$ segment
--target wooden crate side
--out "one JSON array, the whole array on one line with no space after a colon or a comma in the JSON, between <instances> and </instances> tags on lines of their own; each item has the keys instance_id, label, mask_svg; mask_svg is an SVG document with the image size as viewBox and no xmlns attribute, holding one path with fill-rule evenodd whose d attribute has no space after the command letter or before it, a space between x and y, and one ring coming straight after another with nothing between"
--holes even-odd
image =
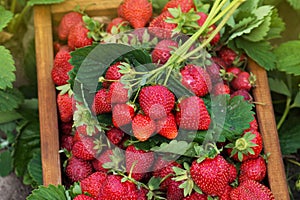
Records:
<instances>
[{"instance_id":1,"label":"wooden crate side","mask_svg":"<svg viewBox=\"0 0 300 200\"><path fill-rule=\"evenodd\" d=\"M41 146L41 150L43 173L43 181L44 185L55 184L61 184L61 172L60 157L58 152L59 148L59 143L58 122L56 106L56 98L55 87L51 78L51 71L53 64L53 46L52 31L51 14L49 6L35 6L34 9L35 44L37 49L36 54L37 69L38 89L39 111L40 126Z\"/></svg>"},{"instance_id":2,"label":"wooden crate side","mask_svg":"<svg viewBox=\"0 0 300 200\"><path fill-rule=\"evenodd\" d=\"M279 141L273 109L269 86L268 81L267 74L265 70L257 65L253 60L249 60L249 68L251 72L257 76L257 87L253 89L254 100L260 102L256 106L256 112L259 125L260 131L262 135L264 144L264 153L270 153L267 166L268 178L270 187L274 195L276 200L290 200L287 184L283 161L282 158Z\"/></svg>"}]
</instances>

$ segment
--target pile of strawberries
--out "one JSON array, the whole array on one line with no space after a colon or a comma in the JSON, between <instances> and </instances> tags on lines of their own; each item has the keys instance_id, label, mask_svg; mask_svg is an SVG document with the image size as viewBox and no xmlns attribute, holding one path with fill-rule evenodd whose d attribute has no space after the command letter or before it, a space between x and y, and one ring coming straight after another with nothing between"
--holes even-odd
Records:
<instances>
[{"instance_id":1,"label":"pile of strawberries","mask_svg":"<svg viewBox=\"0 0 300 200\"><path fill-rule=\"evenodd\" d=\"M215 34L208 44L211 62L204 66L195 63L183 62L177 69L177 74L182 85L194 94L190 96L178 96L165 84L158 82L147 82L133 92L123 79L127 75L133 71L134 65L127 59L119 60L111 64L99 80L99 85L89 109L75 98L69 83L69 73L74 67L70 64L71 52L99 42L92 37L83 19L84 13L71 12L63 16L57 31L58 40L55 44L56 53L51 76L58 90L57 101L59 113L61 148L67 151L65 159L65 183L71 188L78 182L81 189L81 194L73 194L75 200L91 199L108 200L122 199L126 200L159 199L177 200L182 199L198 199L243 200L253 199L268 200L274 199L270 190L264 185L266 174L266 162L262 152L262 139L255 116L242 133L234 133L239 136L225 141L212 141L190 157L169 152L161 152L153 150L163 144L170 145L180 141L189 134L197 134L212 129L214 118L206 100L222 95L231 98L240 98L248 104L252 103L251 89L255 83L255 76L243 69L247 60L245 55L234 51L225 45L221 44L220 33ZM148 29L134 32L140 38L147 31L152 41L157 41L154 47L148 51L153 63L163 67L182 43L172 37L182 32L191 37L205 22L209 13L198 12L192 0L170 0L159 15L153 16L152 4L146 0L125 0L118 8L118 16L107 25L103 38L100 43L105 43L105 38L127 30L148 27ZM209 26L199 40L204 42L213 32L218 27L214 24ZM182 16L190 16L183 21L176 18L178 13ZM203 143L195 141L190 143L200 148Z\"/></svg>"}]
</instances>

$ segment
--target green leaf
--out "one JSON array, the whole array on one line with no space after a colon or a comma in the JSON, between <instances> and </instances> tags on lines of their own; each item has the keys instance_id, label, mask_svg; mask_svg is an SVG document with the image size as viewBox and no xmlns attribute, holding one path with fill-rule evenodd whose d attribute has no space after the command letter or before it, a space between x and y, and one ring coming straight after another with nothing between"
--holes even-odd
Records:
<instances>
[{"instance_id":1,"label":"green leaf","mask_svg":"<svg viewBox=\"0 0 300 200\"><path fill-rule=\"evenodd\" d=\"M190 144L185 141L181 141L173 140L169 143L163 143L159 146L158 146L151 148L151 150L157 152L170 153L182 155L183 154L189 149L191 144Z\"/></svg>"},{"instance_id":2,"label":"green leaf","mask_svg":"<svg viewBox=\"0 0 300 200\"><path fill-rule=\"evenodd\" d=\"M20 92L16 89L7 89L6 91L0 90L0 112L3 112L12 111L20 106L20 105L23 101L23 97L21 92Z\"/></svg>"},{"instance_id":3,"label":"green leaf","mask_svg":"<svg viewBox=\"0 0 300 200\"><path fill-rule=\"evenodd\" d=\"M251 31L252 30L257 27L263 22L261 21L255 21L255 17L254 17L248 16L250 17L246 17L241 20L233 27L231 32L234 32L230 35L229 40L231 40L244 34L250 33Z\"/></svg>"},{"instance_id":4,"label":"green leaf","mask_svg":"<svg viewBox=\"0 0 300 200\"><path fill-rule=\"evenodd\" d=\"M154 190L156 190L160 188L160 186L159 188L162 178L158 177L154 177L155 176L151 177L151 178L148 183L148 185L149 189L153 191Z\"/></svg>"},{"instance_id":5,"label":"green leaf","mask_svg":"<svg viewBox=\"0 0 300 200\"><path fill-rule=\"evenodd\" d=\"M284 155L288 155L294 153L296 153L300 147L300 136L299 132L300 128L299 119L299 112L291 112L289 118L287 119L283 125L279 130L279 136L282 154Z\"/></svg>"},{"instance_id":6,"label":"green leaf","mask_svg":"<svg viewBox=\"0 0 300 200\"><path fill-rule=\"evenodd\" d=\"M0 124L7 123L14 121L18 119L22 118L22 115L21 115L17 112L13 110L14 111L8 111L0 112Z\"/></svg>"},{"instance_id":7,"label":"green leaf","mask_svg":"<svg viewBox=\"0 0 300 200\"><path fill-rule=\"evenodd\" d=\"M65 187L61 185L56 186L52 185L47 186L49 187L43 186L39 186L38 189L33 190L31 195L26 198L26 200L67 200L65 193L66 191Z\"/></svg>"},{"instance_id":8,"label":"green leaf","mask_svg":"<svg viewBox=\"0 0 300 200\"><path fill-rule=\"evenodd\" d=\"M299 55L300 49L300 40L293 40L295 41L290 41L283 43L277 48L275 49L274 53L276 54L278 61L277 69L280 71L286 72L287 74L300 75L300 59Z\"/></svg>"},{"instance_id":9,"label":"green leaf","mask_svg":"<svg viewBox=\"0 0 300 200\"><path fill-rule=\"evenodd\" d=\"M263 23L259 24L261 25L251 31L249 34L244 34L242 37L253 42L257 42L263 40L267 35L270 29L271 22L271 18L272 17L268 16L264 18Z\"/></svg>"},{"instance_id":10,"label":"green leaf","mask_svg":"<svg viewBox=\"0 0 300 200\"><path fill-rule=\"evenodd\" d=\"M28 165L28 172L30 176L37 185L41 185L43 184L42 167L41 157L41 153L42 152L38 151L33 155L33 157L30 161Z\"/></svg>"},{"instance_id":11,"label":"green leaf","mask_svg":"<svg viewBox=\"0 0 300 200\"><path fill-rule=\"evenodd\" d=\"M244 100L242 96L236 96L232 98L228 95L218 95L212 102L212 112L213 120L215 124L216 133L214 133L214 138L218 140L220 132L230 141L241 135L245 129L249 128L249 124L253 119L253 113L252 109L254 105Z\"/></svg>"},{"instance_id":12,"label":"green leaf","mask_svg":"<svg viewBox=\"0 0 300 200\"><path fill-rule=\"evenodd\" d=\"M12 88L13 87L12 82L15 81L15 76L14 71L16 70L14 61L12 56L9 50L4 47L5 46L0 46L0 58L1 62L0 67L1 72L0 75L0 89Z\"/></svg>"},{"instance_id":13,"label":"green leaf","mask_svg":"<svg viewBox=\"0 0 300 200\"><path fill-rule=\"evenodd\" d=\"M298 0L287 0L290 4L295 10L300 10L300 1Z\"/></svg>"},{"instance_id":14,"label":"green leaf","mask_svg":"<svg viewBox=\"0 0 300 200\"><path fill-rule=\"evenodd\" d=\"M235 41L237 47L244 50L248 56L258 63L259 65L267 70L270 70L275 69L275 65L276 57L272 51L271 52L272 47L270 43L266 41L254 42L249 41L241 38L237 38Z\"/></svg>"},{"instance_id":15,"label":"green leaf","mask_svg":"<svg viewBox=\"0 0 300 200\"><path fill-rule=\"evenodd\" d=\"M296 96L292 105L291 104L291 108L297 107L300 108L300 92L299 90Z\"/></svg>"},{"instance_id":16,"label":"green leaf","mask_svg":"<svg viewBox=\"0 0 300 200\"><path fill-rule=\"evenodd\" d=\"M269 84L271 91L284 95L288 97L291 97L291 93L289 89L283 80L278 79L274 78L269 78L268 81L269 79Z\"/></svg>"},{"instance_id":17,"label":"green leaf","mask_svg":"<svg viewBox=\"0 0 300 200\"><path fill-rule=\"evenodd\" d=\"M154 12L158 13L162 12L161 11L169 0L152 0L152 4L154 11Z\"/></svg>"},{"instance_id":18,"label":"green leaf","mask_svg":"<svg viewBox=\"0 0 300 200\"><path fill-rule=\"evenodd\" d=\"M29 0L28 3L30 6L39 5L54 4L64 2L64 0Z\"/></svg>"},{"instance_id":19,"label":"green leaf","mask_svg":"<svg viewBox=\"0 0 300 200\"><path fill-rule=\"evenodd\" d=\"M281 36L281 32L285 30L285 25L284 21L280 18L278 14L278 10L273 8L271 16L271 20L270 29L267 36L266 35L265 39L268 40L276 38L280 38Z\"/></svg>"},{"instance_id":20,"label":"green leaf","mask_svg":"<svg viewBox=\"0 0 300 200\"><path fill-rule=\"evenodd\" d=\"M2 6L0 6L0 32L4 29L11 20L13 17L13 13L8 10L7 10Z\"/></svg>"},{"instance_id":21,"label":"green leaf","mask_svg":"<svg viewBox=\"0 0 300 200\"><path fill-rule=\"evenodd\" d=\"M252 0L250 1L246 1L242 4L241 5L238 9L238 10L242 11L246 11L248 12L249 10L252 11L256 9L259 4L259 1L261 0Z\"/></svg>"},{"instance_id":22,"label":"green leaf","mask_svg":"<svg viewBox=\"0 0 300 200\"><path fill-rule=\"evenodd\" d=\"M5 176L9 175L12 171L13 170L12 159L11 152L8 150L4 150L6 151L1 151L0 154L0 167L1 165L0 172L0 176L4 177Z\"/></svg>"}]
</instances>

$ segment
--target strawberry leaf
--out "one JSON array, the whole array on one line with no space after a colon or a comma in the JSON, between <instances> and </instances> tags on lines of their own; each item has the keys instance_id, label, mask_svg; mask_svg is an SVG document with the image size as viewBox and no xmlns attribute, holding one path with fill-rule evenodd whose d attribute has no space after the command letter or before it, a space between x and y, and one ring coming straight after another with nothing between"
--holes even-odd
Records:
<instances>
[{"instance_id":1,"label":"strawberry leaf","mask_svg":"<svg viewBox=\"0 0 300 200\"><path fill-rule=\"evenodd\" d=\"M66 194L66 190L64 186L60 185L57 186L51 185L47 186L39 186L37 189L33 190L31 195L26 198L26 200L40 200L44 199L51 200L67 200Z\"/></svg>"},{"instance_id":2,"label":"strawberry leaf","mask_svg":"<svg viewBox=\"0 0 300 200\"><path fill-rule=\"evenodd\" d=\"M9 50L4 47L5 46L0 46L0 58L1 62L0 67L1 71L0 80L0 89L12 88L13 87L12 82L15 81L15 76L14 71L16 70L14 61L12 56ZM1 10L0 12L1 14Z\"/></svg>"},{"instance_id":3,"label":"strawberry leaf","mask_svg":"<svg viewBox=\"0 0 300 200\"><path fill-rule=\"evenodd\" d=\"M13 13L7 10L2 6L0 6L0 33L3 29L3 27L4 29L13 17Z\"/></svg>"},{"instance_id":4,"label":"strawberry leaf","mask_svg":"<svg viewBox=\"0 0 300 200\"><path fill-rule=\"evenodd\" d=\"M287 0L290 4L295 10L300 10L300 1L298 0Z\"/></svg>"},{"instance_id":5,"label":"strawberry leaf","mask_svg":"<svg viewBox=\"0 0 300 200\"><path fill-rule=\"evenodd\" d=\"M156 146L150 149L153 151L163 153L171 153L175 154L182 155L190 148L192 144L185 141L181 141L173 140L169 143L163 143L159 146Z\"/></svg>"},{"instance_id":6,"label":"strawberry leaf","mask_svg":"<svg viewBox=\"0 0 300 200\"><path fill-rule=\"evenodd\" d=\"M12 111L20 106L20 105L23 101L23 96L21 92L19 90L15 89L8 89L4 91L2 90L0 90L0 112L3 112Z\"/></svg>"},{"instance_id":7,"label":"strawberry leaf","mask_svg":"<svg viewBox=\"0 0 300 200\"><path fill-rule=\"evenodd\" d=\"M281 32L284 31L285 27L285 23L283 22L282 18L280 18L278 14L278 10L277 9L273 9L272 11L271 18L270 30L269 30L268 34L265 39L268 40L276 38L280 38L281 36Z\"/></svg>"},{"instance_id":8,"label":"strawberry leaf","mask_svg":"<svg viewBox=\"0 0 300 200\"><path fill-rule=\"evenodd\" d=\"M28 165L28 172L30 176L31 177L32 177L34 183L36 183L38 185L42 185L43 183L42 170L41 155L40 151L37 151L33 156L33 157L30 161Z\"/></svg>"},{"instance_id":9,"label":"strawberry leaf","mask_svg":"<svg viewBox=\"0 0 300 200\"><path fill-rule=\"evenodd\" d=\"M28 3L30 6L38 5L53 4L60 3L64 1L65 0L29 0Z\"/></svg>"},{"instance_id":10,"label":"strawberry leaf","mask_svg":"<svg viewBox=\"0 0 300 200\"><path fill-rule=\"evenodd\" d=\"M286 95L284 96L291 97L291 93L284 81L276 78L270 78L272 77L268 78L270 89L270 90L279 94Z\"/></svg>"},{"instance_id":11,"label":"strawberry leaf","mask_svg":"<svg viewBox=\"0 0 300 200\"><path fill-rule=\"evenodd\" d=\"M0 152L0 167L1 165L0 172L0 176L4 177L5 176L9 175L11 173L13 169L12 160L11 151L7 150L5 150ZM1 144L0 146L1 148Z\"/></svg>"},{"instance_id":12,"label":"strawberry leaf","mask_svg":"<svg viewBox=\"0 0 300 200\"><path fill-rule=\"evenodd\" d=\"M295 98L294 101L294 102L291 106L291 108L297 107L300 108L300 91L297 92L299 93L297 93Z\"/></svg>"}]
</instances>

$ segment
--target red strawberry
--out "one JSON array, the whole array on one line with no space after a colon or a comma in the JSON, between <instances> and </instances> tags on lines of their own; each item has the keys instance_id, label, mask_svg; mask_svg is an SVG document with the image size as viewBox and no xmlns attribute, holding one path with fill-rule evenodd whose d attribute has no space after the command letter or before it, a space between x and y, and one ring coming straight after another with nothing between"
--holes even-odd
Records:
<instances>
[{"instance_id":1,"label":"red strawberry","mask_svg":"<svg viewBox=\"0 0 300 200\"><path fill-rule=\"evenodd\" d=\"M144 141L148 140L155 131L156 130L156 126L154 121L149 117L141 114L137 114L133 119L132 124L132 131L134 136L140 141Z\"/></svg>"},{"instance_id":2,"label":"red strawberry","mask_svg":"<svg viewBox=\"0 0 300 200\"><path fill-rule=\"evenodd\" d=\"M72 155L73 155L78 158L85 160L92 160L94 159L96 155L98 150L96 149L95 148L94 139L90 137L82 137L80 141L76 142L73 146L72 151Z\"/></svg>"},{"instance_id":3,"label":"red strawberry","mask_svg":"<svg viewBox=\"0 0 300 200\"><path fill-rule=\"evenodd\" d=\"M68 161L65 170L65 172L68 178L73 182L81 181L82 180L92 174L92 166L90 162L75 157L71 157Z\"/></svg>"},{"instance_id":4,"label":"red strawberry","mask_svg":"<svg viewBox=\"0 0 300 200\"><path fill-rule=\"evenodd\" d=\"M84 194L79 194L81 195L77 195L74 199L75 200L94 200L94 198L86 195Z\"/></svg>"},{"instance_id":5,"label":"red strawberry","mask_svg":"<svg viewBox=\"0 0 300 200\"><path fill-rule=\"evenodd\" d=\"M228 164L226 160L220 155L215 156L217 157L211 158L207 158L203 161L199 163L196 161L193 162L190 169L190 173L193 180L202 191L207 194L213 196L220 195L228 185L230 177L229 178L228 168Z\"/></svg>"},{"instance_id":6,"label":"red strawberry","mask_svg":"<svg viewBox=\"0 0 300 200\"><path fill-rule=\"evenodd\" d=\"M227 73L231 73L233 76L234 77L235 77L240 73L243 71L239 68L234 66L231 67L228 67L226 70Z\"/></svg>"},{"instance_id":7,"label":"red strawberry","mask_svg":"<svg viewBox=\"0 0 300 200\"><path fill-rule=\"evenodd\" d=\"M128 89L124 88L124 86L121 82L117 81L117 82L112 83L109 88L108 95L108 101L112 104L116 104L116 103L120 104L125 103L129 100L128 95Z\"/></svg>"},{"instance_id":8,"label":"red strawberry","mask_svg":"<svg viewBox=\"0 0 300 200\"><path fill-rule=\"evenodd\" d=\"M243 162L242 163L240 168L239 183L240 183L246 180L252 180L260 182L265 178L267 167L266 169L266 164L264 159L260 156L259 157L252 159L247 160Z\"/></svg>"},{"instance_id":9,"label":"red strawberry","mask_svg":"<svg viewBox=\"0 0 300 200\"><path fill-rule=\"evenodd\" d=\"M182 84L193 92L195 93L195 95L200 97L204 96L209 93L209 92L211 89L211 82L209 74L202 68L198 66L192 64L188 64L190 65L187 65L183 68L180 71L182 78Z\"/></svg>"},{"instance_id":10,"label":"red strawberry","mask_svg":"<svg viewBox=\"0 0 300 200\"><path fill-rule=\"evenodd\" d=\"M222 200L231 200L230 196L230 192L231 192L233 188L231 186L227 185L222 194L222 195L219 196L219 199Z\"/></svg>"},{"instance_id":11,"label":"red strawberry","mask_svg":"<svg viewBox=\"0 0 300 200\"><path fill-rule=\"evenodd\" d=\"M219 95L226 94L230 94L230 89L228 85L223 83L224 82L220 82L214 85L212 90L212 94L216 96Z\"/></svg>"},{"instance_id":12,"label":"red strawberry","mask_svg":"<svg viewBox=\"0 0 300 200\"><path fill-rule=\"evenodd\" d=\"M124 132L118 128L114 127L112 128L107 131L106 130L106 135L110 142L111 142L115 145L118 145L122 140L124 136Z\"/></svg>"},{"instance_id":13,"label":"red strawberry","mask_svg":"<svg viewBox=\"0 0 300 200\"><path fill-rule=\"evenodd\" d=\"M252 158L257 158L261 152L262 150L262 139L261 135L258 131L254 130L249 131L251 132L244 132L241 138L237 139L234 144L230 144L226 145L227 151L227 152L234 160L239 161L245 161Z\"/></svg>"},{"instance_id":14,"label":"red strawberry","mask_svg":"<svg viewBox=\"0 0 300 200\"><path fill-rule=\"evenodd\" d=\"M100 172L103 171L101 172L106 172L109 170L105 168L104 169L103 164L110 162L111 162L111 160L110 156L113 156L113 152L112 149L108 149L106 150L100 154L97 158L92 161L92 164L95 170Z\"/></svg>"},{"instance_id":15,"label":"red strawberry","mask_svg":"<svg viewBox=\"0 0 300 200\"><path fill-rule=\"evenodd\" d=\"M231 200L251 200L255 199L264 200L275 200L275 199L271 191L265 186L255 181L251 180L247 180L247 181L242 182L237 188L233 189L230 193Z\"/></svg>"},{"instance_id":16,"label":"red strawberry","mask_svg":"<svg viewBox=\"0 0 300 200\"><path fill-rule=\"evenodd\" d=\"M255 83L256 78L255 77L254 75L250 75L250 73L243 71L244 72L240 72L230 83L232 87L236 90L239 90L244 89L248 91L250 90Z\"/></svg>"},{"instance_id":17,"label":"red strawberry","mask_svg":"<svg viewBox=\"0 0 300 200\"><path fill-rule=\"evenodd\" d=\"M197 13L200 17L201 18L197 20L197 22L200 27L203 26L203 25L205 22L208 16L206 13L202 12L200 12ZM220 38L220 33L218 33L218 35L217 33L211 41L210 44L215 45L219 42ZM208 29L207 36L204 37L208 38L208 37L212 31L216 29L216 26L215 25L211 25Z\"/></svg>"},{"instance_id":18,"label":"red strawberry","mask_svg":"<svg viewBox=\"0 0 300 200\"><path fill-rule=\"evenodd\" d=\"M232 65L238 65L245 60L245 56L243 55L239 56L235 51L225 46L218 52L220 58L225 62L227 68L228 67Z\"/></svg>"},{"instance_id":19,"label":"red strawberry","mask_svg":"<svg viewBox=\"0 0 300 200\"><path fill-rule=\"evenodd\" d=\"M96 115L100 114L107 113L111 112L112 108L111 107L111 103L109 101L108 94L107 90L103 88L104 89L100 89L95 95L94 100L92 107L92 108Z\"/></svg>"},{"instance_id":20,"label":"red strawberry","mask_svg":"<svg viewBox=\"0 0 300 200\"><path fill-rule=\"evenodd\" d=\"M154 120L156 119L160 119L165 117L170 113L174 106L175 102L175 98L174 94L169 91L165 86L160 85L157 85L153 86L147 86L142 88L139 94L139 103L141 107L141 108L147 116Z\"/></svg>"},{"instance_id":21,"label":"red strawberry","mask_svg":"<svg viewBox=\"0 0 300 200\"><path fill-rule=\"evenodd\" d=\"M99 132L100 134L100 132L95 126L94 131L90 130L87 129L87 125L85 124L82 125L78 126L77 125L76 130L79 134L80 133L81 136L96 136Z\"/></svg>"},{"instance_id":22,"label":"red strawberry","mask_svg":"<svg viewBox=\"0 0 300 200\"><path fill-rule=\"evenodd\" d=\"M168 139L173 139L177 137L178 133L178 131L176 121L174 115L171 113L169 113L167 117L162 119L159 119L156 123L156 129L158 133L159 134L163 136Z\"/></svg>"},{"instance_id":23,"label":"red strawberry","mask_svg":"<svg viewBox=\"0 0 300 200\"><path fill-rule=\"evenodd\" d=\"M103 86L104 88L108 88L111 83L110 81L120 80L121 76L122 78L122 75L124 75L119 72L120 68L119 69L120 63L121 62L118 62L110 66L107 70L105 74L105 79L109 81L103 81Z\"/></svg>"},{"instance_id":24,"label":"red strawberry","mask_svg":"<svg viewBox=\"0 0 300 200\"><path fill-rule=\"evenodd\" d=\"M171 55L171 51L178 47L178 43L175 41L171 40L167 39L169 40L163 40L161 41L157 44L152 52L152 61L155 63L164 64L167 62Z\"/></svg>"},{"instance_id":25,"label":"red strawberry","mask_svg":"<svg viewBox=\"0 0 300 200\"><path fill-rule=\"evenodd\" d=\"M149 199L147 197L147 193L148 195L149 190L145 189L147 188L141 187L138 191L138 195L137 200L145 200Z\"/></svg>"},{"instance_id":26,"label":"red strawberry","mask_svg":"<svg viewBox=\"0 0 300 200\"><path fill-rule=\"evenodd\" d=\"M228 165L229 177L229 183L231 183L236 180L237 176L237 170L235 165L234 164L230 164Z\"/></svg>"},{"instance_id":27,"label":"red strawberry","mask_svg":"<svg viewBox=\"0 0 300 200\"><path fill-rule=\"evenodd\" d=\"M82 16L83 15L77 12L71 12L66 14L62 17L62 18L58 27L58 35L60 40L66 40L68 37L71 27L72 27L77 24L83 23Z\"/></svg>"},{"instance_id":28,"label":"red strawberry","mask_svg":"<svg viewBox=\"0 0 300 200\"><path fill-rule=\"evenodd\" d=\"M250 126L249 130L248 129L244 131L247 132L248 131L255 130L257 131L258 129L258 124L256 119L254 115L254 119L249 123L250 125Z\"/></svg>"},{"instance_id":29,"label":"red strawberry","mask_svg":"<svg viewBox=\"0 0 300 200\"><path fill-rule=\"evenodd\" d=\"M73 118L73 97L71 96L67 93L63 94L64 95L58 94L57 97L57 103L59 114L59 116L62 122L70 122Z\"/></svg>"},{"instance_id":30,"label":"red strawberry","mask_svg":"<svg viewBox=\"0 0 300 200\"><path fill-rule=\"evenodd\" d=\"M192 194L182 199L185 200L207 200L207 195L203 194L199 194L198 192L193 192Z\"/></svg>"},{"instance_id":31,"label":"red strawberry","mask_svg":"<svg viewBox=\"0 0 300 200\"><path fill-rule=\"evenodd\" d=\"M123 29L127 30L126 26L127 28L129 24L130 23L121 17L116 17L118 18L114 18L107 26L106 30L108 33L115 34L119 33L123 31Z\"/></svg>"},{"instance_id":32,"label":"red strawberry","mask_svg":"<svg viewBox=\"0 0 300 200\"><path fill-rule=\"evenodd\" d=\"M68 46L69 46L71 50L75 50L74 49L83 47L88 46L92 44L93 40L92 38L88 38L88 34L89 30L81 23L79 23L71 28L68 37Z\"/></svg>"},{"instance_id":33,"label":"red strawberry","mask_svg":"<svg viewBox=\"0 0 300 200\"><path fill-rule=\"evenodd\" d=\"M130 23L135 29L145 27L145 26L150 20L152 16L152 4L147 0L124 0L123 4L122 5L122 14L125 19L130 22Z\"/></svg>"},{"instance_id":34,"label":"red strawberry","mask_svg":"<svg viewBox=\"0 0 300 200\"><path fill-rule=\"evenodd\" d=\"M166 195L168 200L180 200L184 198L184 196L183 189L178 187L184 182L182 181L178 181L170 180L169 185L168 184Z\"/></svg>"},{"instance_id":35,"label":"red strawberry","mask_svg":"<svg viewBox=\"0 0 300 200\"><path fill-rule=\"evenodd\" d=\"M221 69L220 65L219 65L213 61L212 60L212 64L211 65L206 67L206 70L207 72L210 76L211 82L214 83L220 82L222 80L220 75L220 71Z\"/></svg>"},{"instance_id":36,"label":"red strawberry","mask_svg":"<svg viewBox=\"0 0 300 200\"><path fill-rule=\"evenodd\" d=\"M176 120L179 127L180 128L190 130L206 130L209 128L210 122L211 120L208 112L204 102L201 98L194 96L183 99L178 105L178 107L179 111L177 111L176 116Z\"/></svg>"},{"instance_id":37,"label":"red strawberry","mask_svg":"<svg viewBox=\"0 0 300 200\"><path fill-rule=\"evenodd\" d=\"M124 129L120 128L126 125L131 124L133 118L135 114L134 108L130 105L126 104L117 104L113 106L112 113L112 117L113 125L118 128Z\"/></svg>"},{"instance_id":38,"label":"red strawberry","mask_svg":"<svg viewBox=\"0 0 300 200\"><path fill-rule=\"evenodd\" d=\"M73 67L68 61L70 60L71 56L69 51L64 49L61 49L56 55L54 61L54 65L51 72L51 76L54 83L58 86L67 84L67 82L69 79L69 77L68 72L73 69Z\"/></svg>"},{"instance_id":39,"label":"red strawberry","mask_svg":"<svg viewBox=\"0 0 300 200\"><path fill-rule=\"evenodd\" d=\"M138 181L142 179L145 174L150 170L153 164L154 160L154 153L152 152L147 152L143 150L140 150L136 149L133 145L129 145L131 146L128 146L125 152L126 164L126 170L128 174L132 168L133 166L132 174L131 173L132 178L133 178Z\"/></svg>"},{"instance_id":40,"label":"red strawberry","mask_svg":"<svg viewBox=\"0 0 300 200\"><path fill-rule=\"evenodd\" d=\"M172 35L172 31L177 27L177 24L169 23L168 24L165 20L168 18L173 18L173 16L167 11L165 11L151 21L149 25L149 31L157 37L160 38L166 39L170 39Z\"/></svg>"},{"instance_id":41,"label":"red strawberry","mask_svg":"<svg viewBox=\"0 0 300 200\"><path fill-rule=\"evenodd\" d=\"M90 175L86 178L82 180L81 181L80 183L81 189L83 193L87 192L89 194L93 197L97 197L99 195L100 189L101 188L103 183L106 179L107 178L107 174L104 172L94 172L94 173Z\"/></svg>"},{"instance_id":42,"label":"red strawberry","mask_svg":"<svg viewBox=\"0 0 300 200\"><path fill-rule=\"evenodd\" d=\"M65 123L63 122L59 124L60 132L64 135L71 135L72 133L72 131L73 121L69 121L71 122L67 122Z\"/></svg>"},{"instance_id":43,"label":"red strawberry","mask_svg":"<svg viewBox=\"0 0 300 200\"><path fill-rule=\"evenodd\" d=\"M243 96L245 101L252 101L253 99L253 98L250 93L246 90L245 89L242 89L234 91L231 95L231 97L238 96Z\"/></svg>"},{"instance_id":44,"label":"red strawberry","mask_svg":"<svg viewBox=\"0 0 300 200\"><path fill-rule=\"evenodd\" d=\"M66 149L67 151L71 151L73 144L73 136L69 135L62 135L60 138L60 145L61 149Z\"/></svg>"},{"instance_id":45,"label":"red strawberry","mask_svg":"<svg viewBox=\"0 0 300 200\"><path fill-rule=\"evenodd\" d=\"M195 9L195 6L193 0L172 0L168 2L167 3L164 7L162 11L163 12L167 11L170 8L176 8L180 7L182 12L185 13L191 10L191 9Z\"/></svg>"},{"instance_id":46,"label":"red strawberry","mask_svg":"<svg viewBox=\"0 0 300 200\"><path fill-rule=\"evenodd\" d=\"M174 161L168 161L161 157L158 157L155 162L153 168L153 175L154 177L165 178L165 177L171 175L169 174L175 175L173 168L174 167L182 168L182 166L178 163ZM170 181L172 181L172 176L171 176L167 178L161 183L160 188L163 190L167 189L168 185L170 185Z\"/></svg>"},{"instance_id":47,"label":"red strawberry","mask_svg":"<svg viewBox=\"0 0 300 200\"><path fill-rule=\"evenodd\" d=\"M135 184L129 181L122 181L123 177L118 175L108 175L101 188L98 197L95 199L100 200L115 200L119 199L130 200L137 200L138 192L137 188Z\"/></svg>"}]
</instances>

